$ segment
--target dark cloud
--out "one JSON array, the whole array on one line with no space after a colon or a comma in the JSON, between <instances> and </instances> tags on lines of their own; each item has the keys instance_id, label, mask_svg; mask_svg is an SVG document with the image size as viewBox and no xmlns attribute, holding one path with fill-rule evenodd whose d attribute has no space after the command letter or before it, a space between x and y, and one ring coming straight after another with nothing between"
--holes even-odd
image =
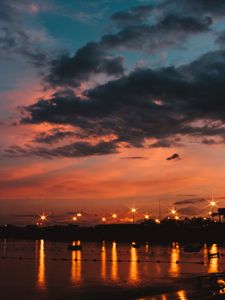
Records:
<instances>
[{"instance_id":1,"label":"dark cloud","mask_svg":"<svg viewBox=\"0 0 225 300\"><path fill-rule=\"evenodd\" d=\"M225 33L223 30L223 32L219 34L218 38L216 40L217 43L223 47L225 46Z\"/></svg>"},{"instance_id":2,"label":"dark cloud","mask_svg":"<svg viewBox=\"0 0 225 300\"><path fill-rule=\"evenodd\" d=\"M94 42L90 42L80 49L72 56L65 54L51 61L49 65L49 74L45 77L45 82L54 87L79 87L81 82L89 80L93 75L101 73L111 76L118 76L122 75L124 71L123 60L123 56L115 56L111 53L117 49L136 50L142 50L154 53L161 51L169 47L173 47L178 46L183 47L183 43L187 38L197 34L208 32L212 21L210 17L204 16L180 15L174 11L167 13L162 13L162 17L152 23L144 22L151 12L159 10L159 7L144 6L139 6L126 11L116 13L110 18L122 26L119 31L104 35L98 43ZM160 7L163 11L163 6Z\"/></svg>"},{"instance_id":3,"label":"dark cloud","mask_svg":"<svg viewBox=\"0 0 225 300\"><path fill-rule=\"evenodd\" d=\"M96 74L103 73L110 76L119 76L123 74L124 70L123 64L123 60L122 56L115 57L111 55L100 45L96 43L92 42L86 45L78 50L75 55L71 57L67 54L64 55L52 61L50 67L50 72L46 79L51 86L67 86L78 87L82 81L87 81L91 76Z\"/></svg>"},{"instance_id":4,"label":"dark cloud","mask_svg":"<svg viewBox=\"0 0 225 300\"><path fill-rule=\"evenodd\" d=\"M166 158L166 160L180 160L181 159L179 155L180 154L175 153L174 154Z\"/></svg>"},{"instance_id":5,"label":"dark cloud","mask_svg":"<svg viewBox=\"0 0 225 300\"><path fill-rule=\"evenodd\" d=\"M111 18L112 20L120 26L124 26L136 23L140 23L144 22L155 9L154 7L150 5L145 5L147 6L139 6L128 9L130 10L118 12L112 15Z\"/></svg>"},{"instance_id":6,"label":"dark cloud","mask_svg":"<svg viewBox=\"0 0 225 300\"><path fill-rule=\"evenodd\" d=\"M38 67L43 66L48 62L48 56L44 50L40 48L39 43L33 39L31 31L26 29L23 20L24 15L26 12L26 10L29 10L31 3L27 0L15 1L17 0L1 0L0 3L0 49L5 56L12 54L19 54L24 56L27 60L33 64Z\"/></svg>"},{"instance_id":7,"label":"dark cloud","mask_svg":"<svg viewBox=\"0 0 225 300\"><path fill-rule=\"evenodd\" d=\"M72 131L64 130L58 128L54 128L47 132L41 132L34 137L33 142L39 143L43 143L50 144L57 142L60 140L64 139L68 137L72 137L76 136L76 133Z\"/></svg>"},{"instance_id":8,"label":"dark cloud","mask_svg":"<svg viewBox=\"0 0 225 300\"><path fill-rule=\"evenodd\" d=\"M222 0L213 0L215 1L207 0L197 0L199 1L191 0L174 0L171 2L175 3L183 8L183 10L186 9L191 12L193 12L197 14L205 14L219 16L223 15L225 11L225 2Z\"/></svg>"},{"instance_id":9,"label":"dark cloud","mask_svg":"<svg viewBox=\"0 0 225 300\"><path fill-rule=\"evenodd\" d=\"M178 45L182 45L182 43L188 36L192 36L193 34L197 34L208 31L211 24L211 19L207 17L202 20L198 18L198 19L191 16L180 16L173 14L167 16L158 23L154 25L145 24L141 24L129 25L123 28L118 32L114 34L109 34L102 37L101 44L102 45L107 48L123 48L136 50L145 49L151 52L155 52L161 49L171 46L173 47Z\"/></svg>"},{"instance_id":10,"label":"dark cloud","mask_svg":"<svg viewBox=\"0 0 225 300\"><path fill-rule=\"evenodd\" d=\"M152 147L168 147L182 144L182 137L191 136L202 142L203 138L220 138L220 142L224 144L225 130L223 124L225 117L224 113L225 107L224 97L225 91L225 53L221 51L216 51L207 54L187 65L179 67L167 67L154 70L150 69L138 70L120 78L86 91L86 100L80 98L70 91L55 94L47 100L40 100L34 104L24 108L25 115L20 122L37 124L45 122L56 124L68 124L76 127L84 137L89 135L94 136L114 135L114 145L125 141L130 147L143 147L147 139L156 140L147 146ZM155 99L160 99L160 103Z\"/></svg>"},{"instance_id":11,"label":"dark cloud","mask_svg":"<svg viewBox=\"0 0 225 300\"><path fill-rule=\"evenodd\" d=\"M180 200L175 202L174 205L178 206L183 205L192 204L196 204L205 202L207 200L204 198L190 198L192 199L188 199Z\"/></svg>"},{"instance_id":12,"label":"dark cloud","mask_svg":"<svg viewBox=\"0 0 225 300\"><path fill-rule=\"evenodd\" d=\"M112 142L107 142L101 141L94 145L87 142L76 142L63 146L50 149L42 147L35 147L29 146L25 147L13 146L5 150L6 156L10 157L14 157L16 156L21 157L38 156L50 159L56 157L84 157L96 155L103 155L112 154L117 152L116 145Z\"/></svg>"},{"instance_id":13,"label":"dark cloud","mask_svg":"<svg viewBox=\"0 0 225 300\"><path fill-rule=\"evenodd\" d=\"M195 216L202 215L205 211L204 209L200 209L200 208L193 205L188 206L184 207L183 207L178 210L178 213L183 216Z\"/></svg>"}]
</instances>

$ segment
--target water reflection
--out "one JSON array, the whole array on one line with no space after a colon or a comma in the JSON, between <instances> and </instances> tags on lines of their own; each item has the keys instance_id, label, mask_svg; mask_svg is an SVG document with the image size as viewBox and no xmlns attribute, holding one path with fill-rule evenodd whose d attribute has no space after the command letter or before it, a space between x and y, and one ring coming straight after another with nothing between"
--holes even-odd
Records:
<instances>
[{"instance_id":1,"label":"water reflection","mask_svg":"<svg viewBox=\"0 0 225 300\"><path fill-rule=\"evenodd\" d=\"M181 290L177 292L178 299L183 300L188 300L186 293L186 291L182 290Z\"/></svg>"},{"instance_id":2,"label":"water reflection","mask_svg":"<svg viewBox=\"0 0 225 300\"><path fill-rule=\"evenodd\" d=\"M46 284L45 267L45 243L43 239L39 241L37 247L38 245L38 272L37 285L40 290L46 289Z\"/></svg>"},{"instance_id":3,"label":"water reflection","mask_svg":"<svg viewBox=\"0 0 225 300\"><path fill-rule=\"evenodd\" d=\"M5 238L3 241L3 256L5 257L6 256L7 248L7 241Z\"/></svg>"},{"instance_id":4,"label":"water reflection","mask_svg":"<svg viewBox=\"0 0 225 300\"><path fill-rule=\"evenodd\" d=\"M204 266L207 266L208 264L208 251L207 246L208 245L204 244L203 252L203 256Z\"/></svg>"},{"instance_id":5,"label":"water reflection","mask_svg":"<svg viewBox=\"0 0 225 300\"><path fill-rule=\"evenodd\" d=\"M73 284L77 283L81 281L81 267L82 269L81 262L82 256L81 251L72 251L71 254L71 280L72 284ZM80 241L73 241L72 245L80 245Z\"/></svg>"},{"instance_id":6,"label":"water reflection","mask_svg":"<svg viewBox=\"0 0 225 300\"><path fill-rule=\"evenodd\" d=\"M138 261L137 263L138 257L138 253L136 248L131 247L130 252L130 260L129 277L129 281L130 283L134 283L134 282L138 281Z\"/></svg>"},{"instance_id":7,"label":"water reflection","mask_svg":"<svg viewBox=\"0 0 225 300\"><path fill-rule=\"evenodd\" d=\"M101 257L101 277L104 281L106 278L106 252L105 241L102 242Z\"/></svg>"},{"instance_id":8,"label":"water reflection","mask_svg":"<svg viewBox=\"0 0 225 300\"><path fill-rule=\"evenodd\" d=\"M170 263L169 274L173 277L177 277L179 276L180 268L179 263L180 253L179 244L177 243L173 243L172 246L171 252Z\"/></svg>"},{"instance_id":9,"label":"water reflection","mask_svg":"<svg viewBox=\"0 0 225 300\"><path fill-rule=\"evenodd\" d=\"M145 252L148 253L149 251L149 245L147 241L145 247Z\"/></svg>"},{"instance_id":10,"label":"water reflection","mask_svg":"<svg viewBox=\"0 0 225 300\"><path fill-rule=\"evenodd\" d=\"M111 262L112 260L111 267L111 279L114 281L118 280L118 270L117 253L117 246L116 242L114 242L112 243L112 247Z\"/></svg>"},{"instance_id":11,"label":"water reflection","mask_svg":"<svg viewBox=\"0 0 225 300\"><path fill-rule=\"evenodd\" d=\"M219 272L219 259L216 255L215 257L210 258L209 262L208 273L215 273ZM218 250L217 244L213 244L210 249L209 253L211 254L215 254L219 251Z\"/></svg>"}]
</instances>

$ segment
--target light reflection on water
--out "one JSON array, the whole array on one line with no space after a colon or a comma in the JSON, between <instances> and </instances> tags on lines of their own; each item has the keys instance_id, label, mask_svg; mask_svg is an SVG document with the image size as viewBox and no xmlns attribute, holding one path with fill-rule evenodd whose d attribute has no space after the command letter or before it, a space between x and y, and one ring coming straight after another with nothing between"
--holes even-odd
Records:
<instances>
[{"instance_id":1,"label":"light reflection on water","mask_svg":"<svg viewBox=\"0 0 225 300\"><path fill-rule=\"evenodd\" d=\"M118 261L117 252L117 244L115 241L112 243L112 247L111 262L111 277L112 281L117 281L118 279L118 263L117 259Z\"/></svg>"},{"instance_id":2,"label":"light reflection on water","mask_svg":"<svg viewBox=\"0 0 225 300\"><path fill-rule=\"evenodd\" d=\"M107 260L106 251L105 241L102 242L101 255L101 277L103 281L106 280L106 270L107 272L106 265L106 258Z\"/></svg>"},{"instance_id":3,"label":"light reflection on water","mask_svg":"<svg viewBox=\"0 0 225 300\"><path fill-rule=\"evenodd\" d=\"M179 261L180 255L180 251L179 244L178 243L174 243L173 242L171 251L170 266L169 273L171 276L172 277L179 277L180 268Z\"/></svg>"},{"instance_id":4,"label":"light reflection on water","mask_svg":"<svg viewBox=\"0 0 225 300\"><path fill-rule=\"evenodd\" d=\"M208 262L208 249L206 244L204 244L203 251L203 256L204 266L207 266Z\"/></svg>"},{"instance_id":5,"label":"light reflection on water","mask_svg":"<svg viewBox=\"0 0 225 300\"><path fill-rule=\"evenodd\" d=\"M43 239L38 242L38 268L37 285L39 289L44 290L46 289L46 284L45 267L45 243Z\"/></svg>"},{"instance_id":6,"label":"light reflection on water","mask_svg":"<svg viewBox=\"0 0 225 300\"><path fill-rule=\"evenodd\" d=\"M177 292L177 295L179 300L188 300L186 293L186 291L185 290L181 290Z\"/></svg>"},{"instance_id":7,"label":"light reflection on water","mask_svg":"<svg viewBox=\"0 0 225 300\"><path fill-rule=\"evenodd\" d=\"M135 248L131 247L130 252L130 260L129 277L129 282L131 283L135 283L139 280L138 275L139 275L138 272L138 250Z\"/></svg>"},{"instance_id":8,"label":"light reflection on water","mask_svg":"<svg viewBox=\"0 0 225 300\"><path fill-rule=\"evenodd\" d=\"M209 273L215 273L219 272L219 259L218 257L214 257L209 260L208 274ZM211 254L215 254L219 251L218 250L217 244L213 244L210 249L209 253Z\"/></svg>"},{"instance_id":9,"label":"light reflection on water","mask_svg":"<svg viewBox=\"0 0 225 300\"><path fill-rule=\"evenodd\" d=\"M73 285L80 282L81 280L81 276L82 260L82 256L81 251L71 251L71 281L72 285ZM72 245L80 245L80 241L76 242L77 241L73 241Z\"/></svg>"},{"instance_id":10,"label":"light reflection on water","mask_svg":"<svg viewBox=\"0 0 225 300\"><path fill-rule=\"evenodd\" d=\"M75 288L80 288L85 289L90 284L99 288L106 286L128 288L154 287L155 283L163 285L168 282L182 278L188 278L216 272L225 269L225 256L208 259L208 253L225 252L225 246L219 250L216 244L210 246L205 244L199 253L184 253L183 246L177 243L173 243L172 247L144 244L139 248L134 248L129 244L124 244L115 242L89 243L82 242L83 251L67 251L68 244L44 241L25 241L0 240L0 274L0 278L13 274L15 281L17 275L20 280L20 274L19 270L29 267L30 272L34 274L33 280L25 271L23 275L28 278L27 282L32 280L36 292L49 293L52 287L58 286L65 289ZM185 290L180 288L174 299L187 300L189 296ZM161 300L168 300L167 295L164 294L155 298ZM0 290L4 289L4 282L0 282ZM27 284L25 279L21 284ZM78 243L74 241L73 244Z\"/></svg>"},{"instance_id":11,"label":"light reflection on water","mask_svg":"<svg viewBox=\"0 0 225 300\"><path fill-rule=\"evenodd\" d=\"M146 242L145 247L145 252L148 253L149 251L149 246L148 242Z\"/></svg>"}]
</instances>

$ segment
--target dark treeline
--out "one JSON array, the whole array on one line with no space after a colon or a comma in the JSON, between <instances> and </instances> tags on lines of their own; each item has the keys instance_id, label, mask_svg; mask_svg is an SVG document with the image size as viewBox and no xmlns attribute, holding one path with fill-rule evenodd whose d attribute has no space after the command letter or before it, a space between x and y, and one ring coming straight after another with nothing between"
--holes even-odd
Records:
<instances>
[{"instance_id":1,"label":"dark treeline","mask_svg":"<svg viewBox=\"0 0 225 300\"><path fill-rule=\"evenodd\" d=\"M154 220L149 220L139 224L101 224L94 227L81 227L77 225L67 224L69 225L59 225L39 227L35 225L28 225L23 227L19 227L11 225L5 225L0 227L0 238L11 238L34 239L65 240L64 241L78 240L89 241L101 241L103 240L110 241L114 240L127 242L136 241L142 242L146 241L158 243L165 243L173 241L184 242L225 242L225 223L214 222L209 219L206 220L202 218L194 218L180 221L170 220L163 220L160 224L156 224Z\"/></svg>"}]
</instances>

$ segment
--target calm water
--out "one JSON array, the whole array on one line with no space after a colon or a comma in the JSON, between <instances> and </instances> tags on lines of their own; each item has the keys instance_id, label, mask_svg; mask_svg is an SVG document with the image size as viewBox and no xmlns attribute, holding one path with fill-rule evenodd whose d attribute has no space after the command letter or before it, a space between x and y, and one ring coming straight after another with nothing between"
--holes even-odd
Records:
<instances>
[{"instance_id":1,"label":"calm water","mask_svg":"<svg viewBox=\"0 0 225 300\"><path fill-rule=\"evenodd\" d=\"M201 275L225 270L225 257L215 258L208 261L207 252L214 253L218 250L225 254L225 247L218 248L216 244L212 245L204 245L199 253L195 254L184 253L183 248L177 242L168 246L142 245L140 249L131 248L129 244L104 242L100 243L82 243L83 250L71 252L67 250L68 243L43 241L0 240L0 282L1 300L22 299L26 300L53 299L150 299L164 300L171 299L189 300L190 289L185 286L186 279ZM177 292L166 294L166 287L173 287ZM152 297L151 294L161 289L161 296Z\"/></svg>"}]
</instances>

